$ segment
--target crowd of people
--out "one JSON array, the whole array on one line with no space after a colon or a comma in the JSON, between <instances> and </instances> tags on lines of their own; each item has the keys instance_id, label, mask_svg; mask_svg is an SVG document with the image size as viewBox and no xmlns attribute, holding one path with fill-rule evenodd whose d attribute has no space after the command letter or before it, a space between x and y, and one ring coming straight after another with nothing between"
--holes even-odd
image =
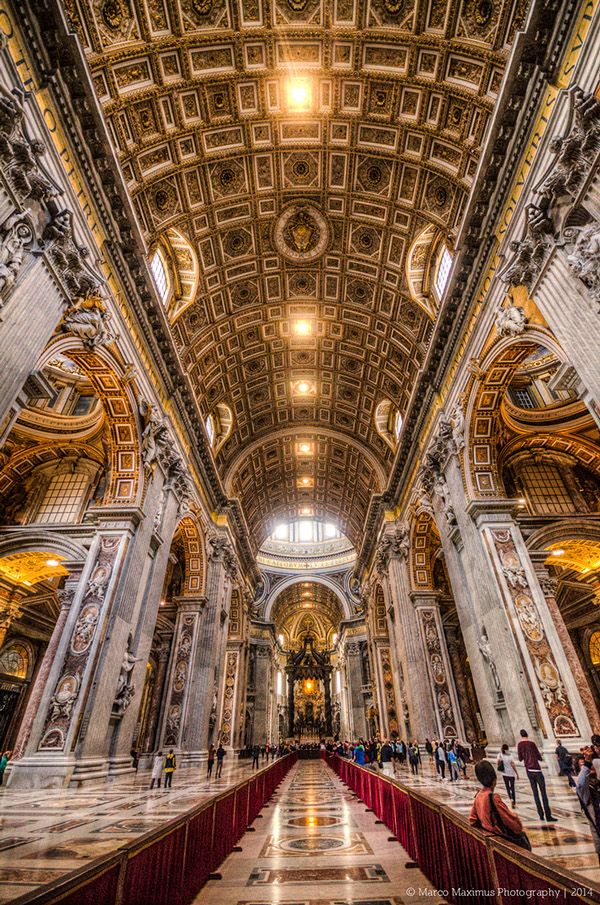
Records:
<instances>
[{"instance_id":1,"label":"crowd of people","mask_svg":"<svg viewBox=\"0 0 600 905\"><path fill-rule=\"evenodd\" d=\"M514 812L517 807L517 783L520 778L519 770L522 765L531 788L536 809L540 819L549 823L558 822L552 813L542 766L543 756L523 728L515 753L511 752L508 744L503 744L496 760L496 767L488 760L482 760L473 766L475 775L482 787L475 797L470 817L471 823L526 848L531 848L521 820ZM437 780L455 782L468 779L467 768L472 763L470 749L456 739L434 740L426 739L422 746L417 740L406 742L400 739L375 738L366 739L360 738L356 742L340 741L326 747L342 757L350 759L361 766L381 769L384 774L392 778L402 770L419 776L424 755L435 768ZM594 846L600 861L600 735L593 735L590 743L573 756L562 743L557 746L555 752L559 774L567 778L569 785L576 793L582 813L590 823ZM510 807L495 793L499 773L503 778Z\"/></svg>"},{"instance_id":2,"label":"crowd of people","mask_svg":"<svg viewBox=\"0 0 600 905\"><path fill-rule=\"evenodd\" d=\"M401 768L408 768L413 775L418 775L422 766L421 746L417 740L405 742L401 739L390 739L375 737L368 740L361 738L352 743L339 741L333 748L340 756L350 758L360 765L377 765L388 775L393 777ZM467 779L467 765L470 759L470 750L455 739L438 741L427 738L422 746L431 764L435 763L436 773L441 782L446 778L447 769L449 781L458 781L461 775Z\"/></svg>"},{"instance_id":3,"label":"crowd of people","mask_svg":"<svg viewBox=\"0 0 600 905\"><path fill-rule=\"evenodd\" d=\"M391 778L410 771L413 776L419 776L425 756L434 768L438 781L457 782L468 779L468 768L472 763L471 750L456 739L426 740L422 745L416 740L389 739L377 736L366 740L305 744L284 742L256 744L241 752L239 756L251 758L253 770L293 750L310 749L327 749L362 766L378 769ZM494 765L487 759L474 764L475 775L482 787L475 797L470 816L471 823L491 833L502 836L526 848L530 847L521 819L514 812L517 807L517 784L522 766L531 788L539 819L551 823L558 821L552 814L542 767L543 756L523 728L515 753L504 743ZM582 812L591 826L594 845L600 861L600 735L592 735L591 743L572 755L561 742L555 750L559 775L565 777L576 795ZM165 755L160 750L154 758L150 788L160 787L163 779L165 789L171 788L174 773L177 767L176 756L172 749ZM221 778L226 749L220 744L208 748L206 779L211 779L216 762L215 779ZM499 773L502 777L511 809L495 792ZM0 783L3 770L0 763Z\"/></svg>"}]
</instances>

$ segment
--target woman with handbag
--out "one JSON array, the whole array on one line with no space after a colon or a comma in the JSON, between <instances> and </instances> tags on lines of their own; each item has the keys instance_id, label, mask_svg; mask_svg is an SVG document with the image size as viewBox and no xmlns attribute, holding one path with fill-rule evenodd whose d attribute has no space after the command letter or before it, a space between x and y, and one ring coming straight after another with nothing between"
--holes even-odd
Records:
<instances>
[{"instance_id":1,"label":"woman with handbag","mask_svg":"<svg viewBox=\"0 0 600 905\"><path fill-rule=\"evenodd\" d=\"M516 801L515 782L518 777L517 767L512 756L509 752L509 748L507 744L503 744L501 751L498 756L497 767L498 771L502 773L508 796L514 810L516 807Z\"/></svg>"},{"instance_id":2,"label":"woman with handbag","mask_svg":"<svg viewBox=\"0 0 600 905\"><path fill-rule=\"evenodd\" d=\"M497 778L493 765L488 760L483 760L475 766L475 773L482 787L474 799L469 819L471 824L526 849L531 851L531 844L523 829L523 825L519 817L510 811L500 797L494 794Z\"/></svg>"}]
</instances>

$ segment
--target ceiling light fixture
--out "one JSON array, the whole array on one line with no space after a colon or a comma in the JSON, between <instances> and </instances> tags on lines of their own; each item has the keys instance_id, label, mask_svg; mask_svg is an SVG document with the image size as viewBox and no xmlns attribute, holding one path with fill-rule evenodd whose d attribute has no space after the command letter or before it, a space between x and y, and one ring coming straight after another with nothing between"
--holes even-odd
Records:
<instances>
[{"instance_id":1,"label":"ceiling light fixture","mask_svg":"<svg viewBox=\"0 0 600 905\"><path fill-rule=\"evenodd\" d=\"M299 381L296 385L296 389L298 393L304 395L310 392L311 388L311 384L306 381Z\"/></svg>"},{"instance_id":2,"label":"ceiling light fixture","mask_svg":"<svg viewBox=\"0 0 600 905\"><path fill-rule=\"evenodd\" d=\"M299 451L300 452L304 454L310 454L312 450L311 444L307 443L300 443L298 447Z\"/></svg>"},{"instance_id":3,"label":"ceiling light fixture","mask_svg":"<svg viewBox=\"0 0 600 905\"><path fill-rule=\"evenodd\" d=\"M304 320L299 320L294 323L294 332L299 336L307 336L312 334L312 325L310 321Z\"/></svg>"},{"instance_id":4,"label":"ceiling light fixture","mask_svg":"<svg viewBox=\"0 0 600 905\"><path fill-rule=\"evenodd\" d=\"M560 556L564 555L565 551L564 549L556 549L551 551L551 555L554 556Z\"/></svg>"},{"instance_id":5,"label":"ceiling light fixture","mask_svg":"<svg viewBox=\"0 0 600 905\"><path fill-rule=\"evenodd\" d=\"M46 566L51 567L56 567L59 565L59 561L57 559L51 558L47 560L46 561Z\"/></svg>"},{"instance_id":6,"label":"ceiling light fixture","mask_svg":"<svg viewBox=\"0 0 600 905\"><path fill-rule=\"evenodd\" d=\"M287 84L287 99L289 108L296 112L301 112L309 110L311 105L312 95L311 82L306 78L291 78Z\"/></svg>"}]
</instances>

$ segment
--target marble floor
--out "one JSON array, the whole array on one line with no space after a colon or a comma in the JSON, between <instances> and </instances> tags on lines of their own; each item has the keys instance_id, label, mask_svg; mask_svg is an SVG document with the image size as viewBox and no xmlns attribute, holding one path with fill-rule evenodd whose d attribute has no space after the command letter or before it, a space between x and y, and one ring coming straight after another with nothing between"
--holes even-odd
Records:
<instances>
[{"instance_id":1,"label":"marble floor","mask_svg":"<svg viewBox=\"0 0 600 905\"><path fill-rule=\"evenodd\" d=\"M406 885L425 883L417 868L404 868L408 858L397 842L388 843L388 833L322 762L301 761L278 790L276 798L241 841L243 851L232 854L223 867L223 881L211 881L198 898L198 902L253 905L260 903L344 903L349 894L356 905L364 901L378 905L399 905L398 892ZM98 856L109 853L251 774L250 762L232 760L225 766L221 780L206 781L204 770L178 770L171 791L149 788L149 772L92 789L15 791L0 786L0 903L7 903L81 867ZM575 873L600 890L600 871L589 825L580 814L576 798L562 778L547 778L551 807L560 822L548 825L538 819L527 779L517 782L518 812L524 821L536 853ZM470 767L468 781L438 783L431 765L425 762L420 776L413 778L407 769L398 772L399 779L467 816L477 787ZM505 797L502 781L497 790Z\"/></svg>"},{"instance_id":2,"label":"marble floor","mask_svg":"<svg viewBox=\"0 0 600 905\"><path fill-rule=\"evenodd\" d=\"M176 771L172 790L158 789L149 790L150 771L139 772L131 779L121 779L101 787L86 789L12 791L4 786L0 787L0 903L7 903L85 865L91 860L115 850L168 820L184 812L250 775L251 762L231 759L230 763L225 762L222 778L206 781L204 769L183 769Z\"/></svg>"},{"instance_id":3,"label":"marble floor","mask_svg":"<svg viewBox=\"0 0 600 905\"><path fill-rule=\"evenodd\" d=\"M516 785L517 812L523 821L535 854L549 859L556 865L578 874L600 891L600 867L594 847L590 824L582 814L577 797L569 787L566 779L558 776L546 776L548 796L553 815L559 819L555 824L539 820L530 785L525 772L521 767ZM395 768L397 779L404 785L413 787L456 811L468 819L473 799L480 786L475 778L472 766L467 768L467 780L462 779L457 782L440 781L426 754L418 777L412 776L409 766ZM498 774L497 793L509 804L501 774Z\"/></svg>"},{"instance_id":4,"label":"marble floor","mask_svg":"<svg viewBox=\"0 0 600 905\"><path fill-rule=\"evenodd\" d=\"M277 905L285 903L300 905L401 905L427 902L435 905L442 901L431 889L426 879L396 840L389 841L390 833L347 789L322 761L300 761L291 771L253 825L253 831L246 833L240 843L241 850L230 855L219 870L222 879L209 881L194 901L195 905Z\"/></svg>"}]
</instances>

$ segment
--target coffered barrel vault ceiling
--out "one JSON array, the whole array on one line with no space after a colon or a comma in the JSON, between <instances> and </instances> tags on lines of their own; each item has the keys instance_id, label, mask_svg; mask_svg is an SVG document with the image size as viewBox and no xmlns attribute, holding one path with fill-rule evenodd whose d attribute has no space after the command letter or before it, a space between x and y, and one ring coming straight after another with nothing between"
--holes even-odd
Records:
<instances>
[{"instance_id":1,"label":"coffered barrel vault ceiling","mask_svg":"<svg viewBox=\"0 0 600 905\"><path fill-rule=\"evenodd\" d=\"M386 398L405 411L433 329L433 298L415 290L415 273L422 273L441 238L451 243L471 186L515 29L524 17L525 0L364 0L84 0L64 0L71 23L79 33L139 220L150 248L163 241L184 261L182 280L188 293L173 309L173 337L206 415L225 402L234 413L233 432L217 455L217 465L230 490L240 497L257 545L280 518L297 516L299 507L313 501L316 514L333 519L358 544L371 493L383 490L394 453L375 430L375 407ZM290 108L289 79L300 79L307 94L301 113ZM315 444L309 461L299 462L293 447L299 436ZM293 332L298 318L311 326L308 335Z\"/></svg>"},{"instance_id":2,"label":"coffered barrel vault ceiling","mask_svg":"<svg viewBox=\"0 0 600 905\"><path fill-rule=\"evenodd\" d=\"M275 625L277 633L284 634L284 643L293 648L300 647L304 635L311 632L323 646L332 646L332 635L339 631L343 613L339 598L326 586L311 582L300 582L285 589L275 602L271 615L271 620Z\"/></svg>"}]
</instances>

